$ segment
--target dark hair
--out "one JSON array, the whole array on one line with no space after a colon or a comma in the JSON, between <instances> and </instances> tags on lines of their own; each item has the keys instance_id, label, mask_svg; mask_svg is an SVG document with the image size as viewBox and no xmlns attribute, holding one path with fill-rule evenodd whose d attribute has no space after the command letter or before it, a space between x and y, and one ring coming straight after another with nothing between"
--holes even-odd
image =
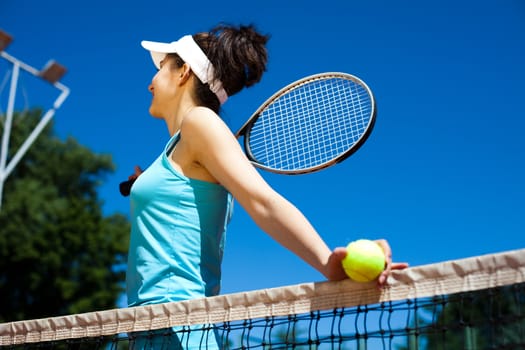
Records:
<instances>
[{"instance_id":1,"label":"dark hair","mask_svg":"<svg viewBox=\"0 0 525 350\"><path fill-rule=\"evenodd\" d=\"M245 87L249 87L260 81L265 70L268 58L266 46L269 36L260 34L253 25L246 25L234 26L221 24L206 32L196 34L192 37L206 55L214 67L215 71L215 79L220 80L228 96L234 95ZM195 78L196 102L218 112L220 108L220 103L217 97L209 88L209 84L204 84ZM179 57L175 64L182 62Z\"/></svg>"}]
</instances>

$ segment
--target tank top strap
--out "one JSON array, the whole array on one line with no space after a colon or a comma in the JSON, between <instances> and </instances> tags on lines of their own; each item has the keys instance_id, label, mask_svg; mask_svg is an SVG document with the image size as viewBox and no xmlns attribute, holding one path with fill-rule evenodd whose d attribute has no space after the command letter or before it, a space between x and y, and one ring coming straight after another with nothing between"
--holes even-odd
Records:
<instances>
[{"instance_id":1,"label":"tank top strap","mask_svg":"<svg viewBox=\"0 0 525 350\"><path fill-rule=\"evenodd\" d=\"M180 130L179 130L172 136L166 145L165 150L165 154L168 156L172 153L176 145L180 139Z\"/></svg>"}]
</instances>

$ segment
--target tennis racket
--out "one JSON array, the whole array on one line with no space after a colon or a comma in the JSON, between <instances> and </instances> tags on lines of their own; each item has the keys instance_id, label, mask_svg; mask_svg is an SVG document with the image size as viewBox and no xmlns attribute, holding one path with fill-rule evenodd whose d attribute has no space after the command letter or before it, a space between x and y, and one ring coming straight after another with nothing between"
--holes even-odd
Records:
<instances>
[{"instance_id":1,"label":"tennis racket","mask_svg":"<svg viewBox=\"0 0 525 350\"><path fill-rule=\"evenodd\" d=\"M346 73L330 72L308 76L292 83L278 91L263 103L239 130L235 135L238 138L243 137L245 154L256 167L275 173L284 174L303 174L318 171L343 161L360 148L367 139L373 128L376 116L376 102L371 90L361 79ZM133 180L120 183L120 193L125 196L129 195Z\"/></svg>"}]
</instances>

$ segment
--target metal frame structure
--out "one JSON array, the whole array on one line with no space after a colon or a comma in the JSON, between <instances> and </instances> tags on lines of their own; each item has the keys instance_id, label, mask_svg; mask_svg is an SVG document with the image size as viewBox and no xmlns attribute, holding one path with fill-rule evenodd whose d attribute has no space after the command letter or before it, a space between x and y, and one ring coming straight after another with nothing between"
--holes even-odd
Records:
<instances>
[{"instance_id":1,"label":"metal frame structure","mask_svg":"<svg viewBox=\"0 0 525 350\"><path fill-rule=\"evenodd\" d=\"M7 178L42 131L68 96L70 91L68 87L59 82L59 81L66 72L66 68L55 61L51 60L47 63L43 69L39 70L8 54L5 50L12 40L12 36L0 29L0 56L13 64L5 123L2 138L0 157L0 210L2 205L3 190L4 184ZM38 78L47 81L61 92L54 102L52 107L46 111L42 118L24 142L10 160L7 162L8 151L14 110L15 101L20 69L24 70Z\"/></svg>"}]
</instances>

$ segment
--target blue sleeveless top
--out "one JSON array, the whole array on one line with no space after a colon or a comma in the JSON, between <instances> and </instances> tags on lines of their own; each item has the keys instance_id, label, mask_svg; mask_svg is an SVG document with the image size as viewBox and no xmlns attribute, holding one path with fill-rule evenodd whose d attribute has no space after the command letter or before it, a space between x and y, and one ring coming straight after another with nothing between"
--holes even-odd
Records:
<instances>
[{"instance_id":1,"label":"blue sleeveless top","mask_svg":"<svg viewBox=\"0 0 525 350\"><path fill-rule=\"evenodd\" d=\"M219 294L221 277L221 264L225 239L226 228L231 216L233 204L231 195L220 185L183 176L172 165L169 160L169 155L181 136L177 133L171 138L162 154L136 180L131 189L131 231L127 275L127 289L128 305L132 306L192 299Z\"/></svg>"}]
</instances>

